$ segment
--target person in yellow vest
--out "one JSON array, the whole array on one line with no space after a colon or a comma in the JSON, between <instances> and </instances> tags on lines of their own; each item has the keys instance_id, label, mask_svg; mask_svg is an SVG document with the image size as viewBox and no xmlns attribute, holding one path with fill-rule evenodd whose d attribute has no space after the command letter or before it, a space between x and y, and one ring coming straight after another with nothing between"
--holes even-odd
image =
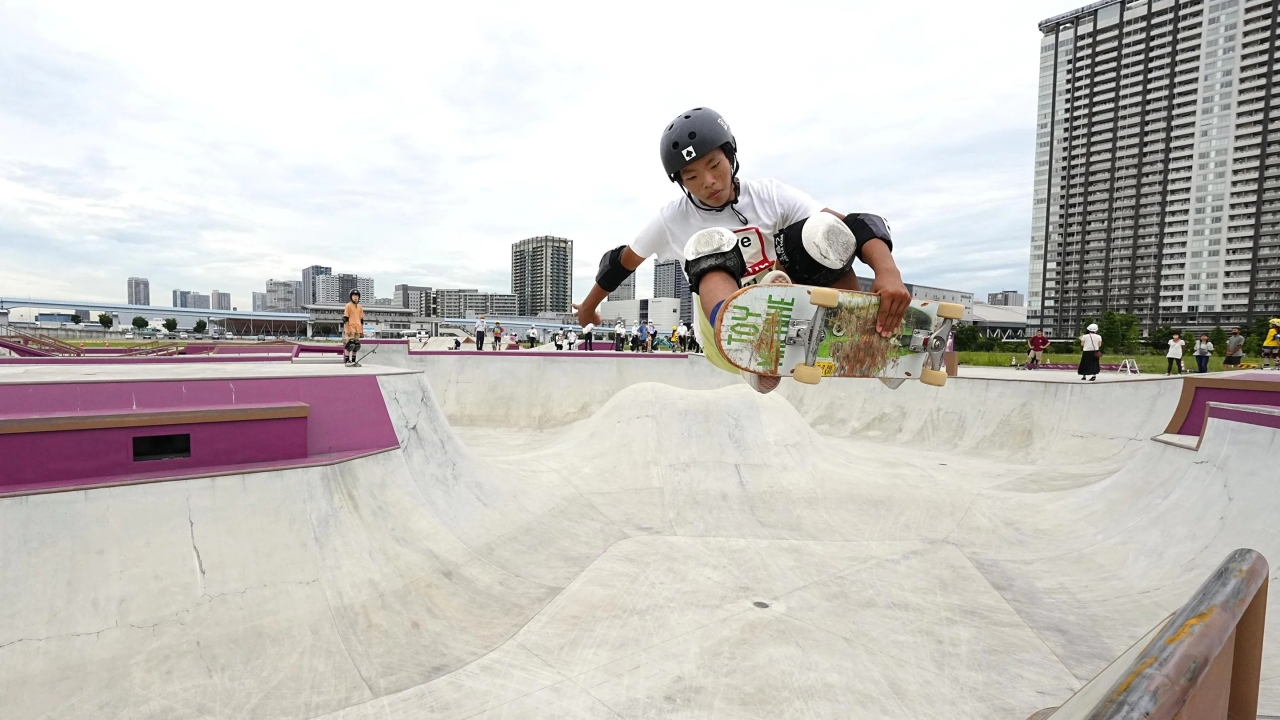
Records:
<instances>
[{"instance_id":1,"label":"person in yellow vest","mask_svg":"<svg viewBox=\"0 0 1280 720\"><path fill-rule=\"evenodd\" d=\"M360 348L360 340L363 336L363 327L364 311L360 303L360 294L358 290L352 290L349 303L345 306L343 320L345 342L344 347L344 364L349 367L359 367L357 354Z\"/></svg>"},{"instance_id":2,"label":"person in yellow vest","mask_svg":"<svg viewBox=\"0 0 1280 720\"><path fill-rule=\"evenodd\" d=\"M1268 331L1261 348L1262 356L1262 365L1263 369L1267 369L1274 363L1275 370L1280 370L1280 317L1270 319Z\"/></svg>"}]
</instances>

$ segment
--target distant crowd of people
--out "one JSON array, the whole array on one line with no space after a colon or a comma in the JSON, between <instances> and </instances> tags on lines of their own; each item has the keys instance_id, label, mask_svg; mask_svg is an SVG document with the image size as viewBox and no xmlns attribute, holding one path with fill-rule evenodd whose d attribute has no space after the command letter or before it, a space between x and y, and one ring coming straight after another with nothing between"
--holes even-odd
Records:
<instances>
[{"instance_id":1,"label":"distant crowd of people","mask_svg":"<svg viewBox=\"0 0 1280 720\"><path fill-rule=\"evenodd\" d=\"M526 348L531 350L539 346L545 333L546 340L556 351L575 350L593 351L596 334L605 334L605 339L611 340L614 351L621 352L628 349L632 352L652 353L662 349L685 353L702 353L691 323L686 321L672 327L669 334L660 333L652 320L642 323L638 322L629 327L620 318L613 327L606 330L589 323L579 332L572 328L549 328L542 331L534 324L525 331ZM476 319L473 332L476 349L483 351L488 339L491 351L504 347L520 347L516 332L505 329L500 322L495 323L491 331L484 315ZM461 349L462 338L455 338L454 349Z\"/></svg>"}]
</instances>

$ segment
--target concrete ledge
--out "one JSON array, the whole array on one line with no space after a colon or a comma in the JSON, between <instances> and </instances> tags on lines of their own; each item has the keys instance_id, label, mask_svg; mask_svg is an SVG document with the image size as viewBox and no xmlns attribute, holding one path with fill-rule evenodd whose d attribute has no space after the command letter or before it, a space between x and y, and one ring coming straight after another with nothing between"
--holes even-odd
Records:
<instances>
[{"instance_id":1,"label":"concrete ledge","mask_svg":"<svg viewBox=\"0 0 1280 720\"><path fill-rule=\"evenodd\" d=\"M310 405L302 402L284 402L278 403L223 405L165 410L131 410L107 412L86 411L15 416L0 415L0 435L84 430L233 422L290 418L307 418L310 413Z\"/></svg>"}]
</instances>

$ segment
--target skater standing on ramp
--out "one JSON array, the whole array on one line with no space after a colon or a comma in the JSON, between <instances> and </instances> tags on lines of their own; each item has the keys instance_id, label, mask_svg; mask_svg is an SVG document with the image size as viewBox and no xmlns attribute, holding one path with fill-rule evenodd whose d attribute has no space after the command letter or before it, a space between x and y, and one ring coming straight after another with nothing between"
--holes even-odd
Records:
<instances>
[{"instance_id":1,"label":"skater standing on ramp","mask_svg":"<svg viewBox=\"0 0 1280 720\"><path fill-rule=\"evenodd\" d=\"M694 298L698 341L711 362L727 372L740 372L718 350L713 331L724 300L745 285L755 283L773 270L780 271L769 278L808 285L860 289L851 265L855 257L863 260L876 274L871 290L881 296L875 330L886 338L899 326L911 300L894 262L888 226L881 217L870 214L841 215L794 188L774 180L739 180L738 146L726 120L710 108L700 107L678 115L662 132L659 151L666 176L681 187L684 197L665 206L630 245L616 247L602 257L595 285L580 305L574 305L580 324L599 321L597 306L648 257L682 261ZM757 392L770 392L779 379L751 374L745 378Z\"/></svg>"},{"instance_id":2,"label":"skater standing on ramp","mask_svg":"<svg viewBox=\"0 0 1280 720\"><path fill-rule=\"evenodd\" d=\"M1042 330L1037 330L1036 334L1029 341L1030 349L1027 356L1027 363L1026 368L1029 370L1037 369L1043 360L1044 353L1050 343L1048 339L1044 334Z\"/></svg>"},{"instance_id":3,"label":"skater standing on ramp","mask_svg":"<svg viewBox=\"0 0 1280 720\"><path fill-rule=\"evenodd\" d=\"M1095 381L1100 369L1100 364L1102 340L1101 336L1097 334L1098 326L1091 323L1086 329L1086 334L1081 337L1082 355L1077 371L1081 380L1085 380L1085 376L1089 374L1089 381Z\"/></svg>"},{"instance_id":4,"label":"skater standing on ramp","mask_svg":"<svg viewBox=\"0 0 1280 720\"><path fill-rule=\"evenodd\" d=\"M1273 363L1276 370L1280 370L1280 318L1272 318L1269 322L1269 328L1261 349L1262 357L1262 369L1268 369Z\"/></svg>"},{"instance_id":5,"label":"skater standing on ramp","mask_svg":"<svg viewBox=\"0 0 1280 720\"><path fill-rule=\"evenodd\" d=\"M359 367L357 354L360 348L360 340L363 336L363 320L364 312L360 302L361 297L358 290L352 290L349 296L350 300L344 309L343 328L345 341L344 346L344 365L351 367Z\"/></svg>"}]
</instances>

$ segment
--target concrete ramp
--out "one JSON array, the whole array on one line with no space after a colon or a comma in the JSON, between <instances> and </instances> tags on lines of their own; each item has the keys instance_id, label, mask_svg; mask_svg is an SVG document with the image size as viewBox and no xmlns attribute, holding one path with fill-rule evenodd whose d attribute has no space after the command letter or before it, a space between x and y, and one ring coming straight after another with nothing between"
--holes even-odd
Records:
<instances>
[{"instance_id":1,"label":"concrete ramp","mask_svg":"<svg viewBox=\"0 0 1280 720\"><path fill-rule=\"evenodd\" d=\"M395 364L424 372L378 378L400 444L397 450L325 467L0 499L0 718L1011 718L1060 703L1181 603L1229 551L1243 545L1280 558L1274 471L1278 430L1211 418L1199 452L1155 442L1179 399L1176 382L1146 381L1091 385L959 378L939 390L912 383L892 392L875 381L832 382L760 396L696 359L393 356ZM1276 645L1269 632L1261 711L1280 712Z\"/></svg>"}]
</instances>

